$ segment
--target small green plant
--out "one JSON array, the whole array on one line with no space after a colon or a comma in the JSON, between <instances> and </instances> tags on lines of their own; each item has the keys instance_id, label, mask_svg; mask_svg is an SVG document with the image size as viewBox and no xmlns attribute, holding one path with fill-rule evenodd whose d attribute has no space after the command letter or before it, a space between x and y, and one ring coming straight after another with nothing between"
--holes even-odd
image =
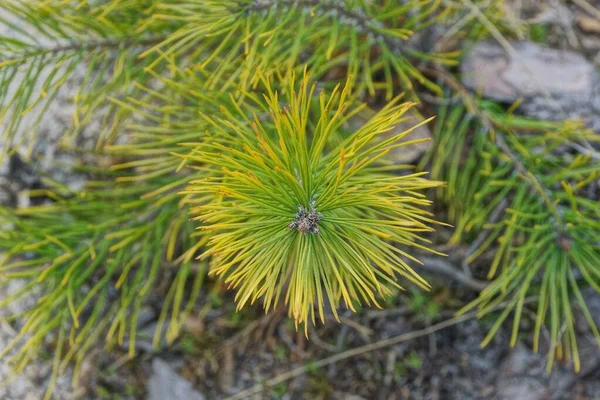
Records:
<instances>
[{"instance_id":1,"label":"small green plant","mask_svg":"<svg viewBox=\"0 0 600 400\"><path fill-rule=\"evenodd\" d=\"M406 365L411 368L414 369L420 369L422 366L422 362L423 364L421 357L414 351L410 353L406 359Z\"/></svg>"},{"instance_id":2,"label":"small green plant","mask_svg":"<svg viewBox=\"0 0 600 400\"><path fill-rule=\"evenodd\" d=\"M531 40L537 43L541 43L543 44L547 43L548 39L548 26L545 24L535 24L530 27L530 34Z\"/></svg>"},{"instance_id":3,"label":"small green plant","mask_svg":"<svg viewBox=\"0 0 600 400\"><path fill-rule=\"evenodd\" d=\"M404 378L406 374L406 368L404 364L405 363L397 362L394 365L394 375L395 379L399 380Z\"/></svg>"},{"instance_id":4,"label":"small green plant","mask_svg":"<svg viewBox=\"0 0 600 400\"><path fill-rule=\"evenodd\" d=\"M394 243L426 249L426 241L418 233L430 231L431 216L422 208L430 203L421 191L440 184L423 179L423 173L404 174L394 165L384 160L390 150L421 140L401 141L410 131L387 135L413 104L391 101L360 129L344 134L344 123L363 106L352 107L350 78L344 88L336 87L329 96L324 92L314 96L316 87L305 73L297 90L292 77L282 97L265 81L266 93L263 107L269 114L248 116L244 110L205 117L213 127L201 144L184 157L186 164L205 171L207 178L192 181L184 194L191 197L191 203L202 203L192 207L191 214L202 223L199 228L211 237L201 258L212 257L211 273L222 276L225 283L239 290L236 298L239 308L263 298L264 308L269 309L283 297L296 323L325 319L324 304L328 302L336 318L339 299L351 310L355 302L379 305L379 298L391 294L388 284L399 286L395 275L400 275L421 288L428 288L427 284L403 259L416 259Z\"/></svg>"},{"instance_id":5,"label":"small green plant","mask_svg":"<svg viewBox=\"0 0 600 400\"><path fill-rule=\"evenodd\" d=\"M284 397L284 396L288 391L288 385L284 383L280 383L280 384L275 385L272 389L273 394L276 399L280 399Z\"/></svg>"},{"instance_id":6,"label":"small green plant","mask_svg":"<svg viewBox=\"0 0 600 400\"><path fill-rule=\"evenodd\" d=\"M411 351L402 361L394 363L394 377L399 380L407 377L408 373L417 371L422 368L423 361L420 355L414 351Z\"/></svg>"}]
</instances>

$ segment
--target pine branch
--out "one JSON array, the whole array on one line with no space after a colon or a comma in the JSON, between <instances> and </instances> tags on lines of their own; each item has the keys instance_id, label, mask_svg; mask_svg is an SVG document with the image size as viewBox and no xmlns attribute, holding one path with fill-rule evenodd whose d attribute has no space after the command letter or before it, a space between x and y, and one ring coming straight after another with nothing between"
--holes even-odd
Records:
<instances>
[{"instance_id":1,"label":"pine branch","mask_svg":"<svg viewBox=\"0 0 600 400\"><path fill-rule=\"evenodd\" d=\"M143 55L156 57L156 63L174 57L198 57L202 69L210 69L215 77L236 76L244 89L257 85L261 76L279 75L282 68L292 69L307 63L314 77L327 77L334 84L340 82L337 76L342 69L357 77L358 89L366 89L371 97L378 90L384 90L388 100L392 98L396 81L414 97L413 79L437 93L439 88L420 74L413 64L417 60L435 61L446 64L456 64L455 54L424 54L405 45L413 30L425 28L435 22L438 1L411 0L419 11L412 15L410 7L394 7L390 4L374 4L368 9L364 6L353 9L348 1L329 2L305 1L239 1L229 0L221 3L203 2L186 4L185 13L174 7L168 7L168 14L159 14L163 20L186 21L185 25L168 39ZM209 78L205 86L212 90L218 86ZM374 82L375 75L385 76L382 82ZM221 90L229 89L230 79ZM430 8L420 10L425 3ZM244 38L241 44L238 37ZM191 14L190 9L198 11Z\"/></svg>"},{"instance_id":2,"label":"pine branch","mask_svg":"<svg viewBox=\"0 0 600 400\"><path fill-rule=\"evenodd\" d=\"M553 151L577 136L570 129L519 120L520 127L476 99L445 71L416 69L416 62L455 64L456 54L424 54L409 46L406 39L451 13L463 17L464 8L440 6L442 0L377 1L353 0L149 0L84 2L66 9L64 0L47 0L43 3L6 0L0 7L25 22L35 33L0 44L5 59L0 62L0 115L9 125L3 137L12 140L23 116L48 103L82 61L88 67L74 99L77 106L69 136L74 136L107 107L96 151L120 161L109 168L88 164L76 168L102 181L92 180L81 194L54 183L33 195L50 194L54 202L22 210L0 209L1 222L0 247L8 253L0 265L2 279L26 279L26 287L0 302L0 306L19 300L38 287L44 296L21 317L27 321L16 339L2 352L19 349L13 360L22 368L51 333L59 334L54 364L64 368L71 359L80 364L88 349L103 338L108 344L128 342L129 351L135 351L137 319L145 297L163 279L169 282L153 343L158 346L168 319L167 342L174 340L200 289L210 257L211 271L236 290L238 307L262 300L266 309L284 301L297 323L325 319L324 303L335 313L342 303L351 310L358 303L376 304L398 286L397 276L426 289L428 284L404 260L417 258L404 247L429 251L429 243L420 235L431 230L432 219L423 190L433 187L450 203L451 219L458 221L454 239L474 233L468 261L476 260L497 243L488 285L457 273L429 257L424 268L443 272L482 294L464 310L479 307L479 316L505 307L486 340L490 339L510 313L514 312L512 345L518 337L520 315L531 291L540 293L534 338L537 347L540 327L549 324L552 346L579 361L570 300L577 301L596 336L600 338L578 286L586 284L599 291L600 205L579 194L600 175L600 167L577 155L570 162ZM467 108L455 103L441 106L432 163L433 174L449 181L446 189L416 173L400 176L401 168L386 161L386 153L403 145L404 132L385 139L382 134L393 129L412 104L400 104L395 95L402 90L417 98L414 81L440 93L431 75L457 90ZM345 132L345 123L362 107L355 99L365 93L372 98L382 90L391 102L356 132ZM499 33L493 8L484 15L477 2L469 0L467 14L479 17L452 30L470 37ZM306 73L299 90L293 78L304 68L322 80L324 92L317 97ZM37 133L32 130L18 144L34 145ZM335 84L355 79L356 93ZM517 129L529 129L532 136L517 136ZM191 260L202 252L204 258L198 266ZM541 148L544 158L526 150ZM38 36L55 44L42 47ZM35 87L44 88L36 99Z\"/></svg>"},{"instance_id":3,"label":"pine branch","mask_svg":"<svg viewBox=\"0 0 600 400\"><path fill-rule=\"evenodd\" d=\"M540 195L540 199L548 208L551 211L554 218L553 223L561 236L568 240L566 225L562 217L556 208L552 193L549 189L544 189L540 182L540 178L535 174L528 170L522 162L519 157L515 155L506 142L502 134L498 134L494 136L496 144L502 151L505 155L509 157L518 172L529 181L533 191L535 191ZM488 127L492 125L488 117L483 116L485 123Z\"/></svg>"},{"instance_id":4,"label":"pine branch","mask_svg":"<svg viewBox=\"0 0 600 400\"><path fill-rule=\"evenodd\" d=\"M347 3L342 0L255 0L249 5L242 8L246 11L259 12L263 10L280 7L299 7L305 9L309 7L318 9L320 13L336 16L342 16L341 21L346 24L355 28L360 32L367 32L375 41L385 42L390 48L401 52L403 40L396 40L380 33L383 26L380 22L369 17L367 13L361 9L352 10L347 7Z\"/></svg>"},{"instance_id":5,"label":"pine branch","mask_svg":"<svg viewBox=\"0 0 600 400\"><path fill-rule=\"evenodd\" d=\"M304 323L306 334L308 323L325 320L324 307L328 303L336 317L340 301L353 311L356 303L378 304L380 298L390 294L389 284L398 287L397 275L425 290L429 285L400 257L415 260L414 256L388 243L393 242L418 249L429 250L419 233L429 231L430 214L422 208L430 204L419 191L439 184L422 179L418 173L399 177L393 173L398 167L381 161L390 150L404 144L396 141L410 132L380 141L379 133L388 131L413 104L391 102L360 129L344 138L339 130L347 118L362 107L353 110L352 79L343 89L335 88L330 95L313 96L316 88L305 73L297 90L293 77L286 80L289 85L284 92L288 107L282 108L278 95L267 79L263 83L268 94L263 102L270 110L270 120L249 119L243 109L204 117L213 127L207 139L183 159L191 165L206 165L210 178L192 181L185 193L200 203L191 209L196 221L202 221L200 229L210 236L203 259L209 257L213 260L212 272L238 291L238 308L261 299L267 311L284 300L297 324Z\"/></svg>"},{"instance_id":6,"label":"pine branch","mask_svg":"<svg viewBox=\"0 0 600 400\"><path fill-rule=\"evenodd\" d=\"M0 68L9 65L13 65L19 62L25 62L33 58L42 57L49 55L55 56L61 53L72 52L80 52L89 53L104 49L122 49L126 47L148 47L161 42L166 38L163 36L142 39L131 37L127 38L101 39L94 40L87 42L79 42L48 47L38 47L33 50L29 50L23 53L5 58L0 58Z\"/></svg>"},{"instance_id":7,"label":"pine branch","mask_svg":"<svg viewBox=\"0 0 600 400\"><path fill-rule=\"evenodd\" d=\"M511 312L514 312L511 345L516 345L525 296L531 292L540 294L533 338L535 350L539 347L540 332L549 315L550 347L547 368L551 368L557 353L573 359L574 370L581 368L571 302L577 302L600 345L600 335L581 294L580 285L588 285L600 292L600 253L597 246L600 226L600 205L577 193L600 177L600 163L588 156L570 157L557 151L573 141L600 141L598 135L569 124L546 123L515 116L507 117L500 108L473 99L470 93L445 72L434 71L437 76L447 82L463 97L464 105L445 105L440 108L434 135L436 144L426 159L432 161L431 169L434 177L448 181L448 189L440 192L440 197L449 202L451 219L456 220L452 242L459 242L469 233L477 234L477 247L473 245L466 262L471 263L495 245L488 275L493 281L483 290L478 298L464 307L460 313L479 308L479 315L487 315L494 304L510 298L510 303L500 315L482 343L487 345ZM529 131L519 136L512 127L527 127ZM464 146L469 146L465 155Z\"/></svg>"},{"instance_id":8,"label":"pine branch","mask_svg":"<svg viewBox=\"0 0 600 400\"><path fill-rule=\"evenodd\" d=\"M92 4L84 3L68 7L60 0L45 1L43 7L35 2L23 2L16 0L7 0L0 5L3 15L0 21L0 27L6 29L8 36L0 39L3 45L0 53L0 125L3 129L2 138L5 144L0 151L0 159L14 151L24 151L25 157L30 157L42 127L42 119L57 97L64 92L65 84L69 81L74 109L72 124L60 134L59 144L71 145L91 121L101 123L96 143L98 149L114 140L118 129L127 120L127 113L107 101L109 97L122 98L128 95L139 95L136 84L146 84L151 77L146 70L150 61L137 59L141 52L163 41L178 26L173 23L164 23L159 20L150 18L152 10L157 7L156 1L144 0L128 1L111 4L103 2ZM141 32L152 32L146 38ZM164 64L157 72L164 69Z\"/></svg>"},{"instance_id":9,"label":"pine branch","mask_svg":"<svg viewBox=\"0 0 600 400\"><path fill-rule=\"evenodd\" d=\"M503 127L487 113L482 111L468 90L458 81L453 76L442 70L438 69L429 69L425 68L423 72L435 75L437 78L441 79L460 94L469 113L475 115L485 128L479 133L487 135L493 132L495 143L512 162L516 170L524 178L528 180L533 191L536 191L540 196L540 202L544 203L552 213L554 218L553 222L558 231L563 235L566 235L567 230L562 217L556 208L552 193L550 190L543 188L540 177L529 170L507 144L502 132L495 129L495 127Z\"/></svg>"}]
</instances>

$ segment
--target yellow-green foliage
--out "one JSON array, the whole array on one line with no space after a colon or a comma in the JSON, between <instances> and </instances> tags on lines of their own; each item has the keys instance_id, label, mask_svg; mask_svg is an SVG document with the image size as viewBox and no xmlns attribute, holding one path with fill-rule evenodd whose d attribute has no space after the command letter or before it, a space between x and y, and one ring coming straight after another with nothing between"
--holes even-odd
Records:
<instances>
[{"instance_id":1,"label":"yellow-green foliage","mask_svg":"<svg viewBox=\"0 0 600 400\"><path fill-rule=\"evenodd\" d=\"M2 307L36 293L42 297L21 315L9 317L20 324L19 336L2 352L21 371L49 337L56 343L54 376L73 359L79 366L89 348L100 340L110 345L127 341L133 356L140 308L159 282L168 282L154 342L157 346L167 321L166 339L176 340L185 314L193 311L207 270L237 290L238 306L262 300L267 309L284 300L296 322L314 321L341 306L354 309L361 303L375 305L392 290L398 276L424 289L428 286L408 264L417 250L427 250L426 236L432 223L423 189L435 186L456 228L451 242L472 245L469 262L483 258L486 249L498 248L490 267L491 285L467 308L479 307L482 315L504 300L510 302L489 335L513 312L513 345L516 340L525 297L539 296L534 337L548 324L553 348L578 360L571 302L575 302L595 330L579 288L585 286L600 290L599 205L582 194L598 178L599 160L589 156L571 156L556 150L597 140L598 135L570 127L520 119L460 96L463 104L451 109L441 108L434 130L434 146L423 163L447 188L386 160L386 152L410 143L409 131L391 133L413 103L399 103L399 94L416 101L423 91L439 95L441 83L426 79L422 64L454 65L459 53L433 54L415 48L411 38L436 24L452 26L442 41L450 44L453 38L477 39L506 29L501 0L162 0L3 0L0 4L0 26L11 35L0 38L0 157L19 151L30 157L49 107L67 81L76 86L72 125L60 134L62 149L69 148L93 120L100 122L94 149L69 149L84 154L88 164L69 166L89 177L85 189L73 192L40 170L45 188L30 194L51 198L45 204L18 210L0 206L0 284L12 279L25 280L24 288L0 301ZM362 108L360 100L388 102L365 126L353 131L346 122ZM300 82L291 79L307 68Z\"/></svg>"},{"instance_id":2,"label":"yellow-green foliage","mask_svg":"<svg viewBox=\"0 0 600 400\"><path fill-rule=\"evenodd\" d=\"M298 90L293 78L282 96L265 81L267 93L262 101L270 112L262 117L257 114L249 117L243 108L234 114L226 112L205 117L214 128L192 153L184 157L187 165L193 165L207 174L206 178L192 181L185 193L203 201L190 211L201 224L200 229L211 236L201 259L211 258L211 272L224 277L224 282L237 289L238 307L262 298L267 311L283 297L293 318L298 322L315 321L315 313L325 322L324 304L329 303L336 318L339 300L352 310L357 302L378 305L378 298L391 295L389 284L397 286L396 274L423 288L429 285L402 259L416 259L393 243L424 248L419 232L430 231L430 214L422 209L429 204L421 190L438 185L422 178L423 173L401 174L401 167L383 161L390 150L423 140L401 140L411 132L392 132L412 104L392 101L358 130L344 134L342 130L347 120L362 107L352 108L351 79L341 89L339 85L329 94L322 91L316 96L316 86L305 73Z\"/></svg>"},{"instance_id":3,"label":"yellow-green foliage","mask_svg":"<svg viewBox=\"0 0 600 400\"><path fill-rule=\"evenodd\" d=\"M488 344L505 319L513 312L511 347L517 343L526 296L538 295L535 325L533 330L534 350L538 350L542 328L547 321L550 334L550 350L547 365L549 371L556 353L565 355L567 359L573 359L575 371L580 368L572 300L579 306L600 345L600 335L581 293L580 286L590 286L599 291L600 265L600 203L589 198L588 188L600 179L600 163L590 155L568 154L565 149L600 141L600 136L573 123L547 123L504 114L495 107L465 99L467 106L443 107L439 113L434 146L430 153L433 175L448 182L448 187L439 191L440 198L448 202L455 228L451 242L459 243L472 236L476 236L465 262L472 263L490 250L495 254L490 263L488 277L494 280L477 299L463 308L460 314L477 307L481 317L502 301L509 301L507 306L496 321L482 345ZM469 155L462 157L466 139L471 141Z\"/></svg>"}]
</instances>

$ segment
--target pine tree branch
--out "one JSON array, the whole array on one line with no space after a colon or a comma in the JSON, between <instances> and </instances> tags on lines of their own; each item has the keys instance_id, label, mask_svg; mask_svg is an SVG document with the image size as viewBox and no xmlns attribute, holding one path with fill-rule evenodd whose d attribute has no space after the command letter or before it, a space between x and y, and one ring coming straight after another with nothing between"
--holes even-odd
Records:
<instances>
[{"instance_id":1,"label":"pine tree branch","mask_svg":"<svg viewBox=\"0 0 600 400\"><path fill-rule=\"evenodd\" d=\"M38 47L31 51L3 59L0 59L0 66L11 64L13 65L19 62L23 62L29 59L45 56L50 54L53 55L69 52L78 51L90 52L102 49L110 49L126 47L134 47L138 46L143 47L151 46L159 43L167 37L161 36L145 38L141 39L130 37L99 40L94 40L87 42L78 42L50 47Z\"/></svg>"},{"instance_id":2,"label":"pine tree branch","mask_svg":"<svg viewBox=\"0 0 600 400\"><path fill-rule=\"evenodd\" d=\"M373 26L383 27L381 22L370 19L368 14L361 9L360 11L350 10L345 7L346 3L342 1L322 0L253 0L255 1L245 8L249 11L260 11L269 9L273 7L282 6L319 7L325 14L330 13L339 14L342 18L339 20L358 29L357 30L372 35L375 40L385 43L389 48L402 53L400 42L403 41L382 34Z\"/></svg>"},{"instance_id":3,"label":"pine tree branch","mask_svg":"<svg viewBox=\"0 0 600 400\"><path fill-rule=\"evenodd\" d=\"M468 90L450 74L438 68L422 68L421 71L425 74L432 75L443 81L458 92L463 98L467 111L478 117L484 128L484 134L494 130L494 140L499 149L510 159L514 166L516 171L524 178L529 181L532 187L541 197L540 201L546 205L554 217L553 224L560 235L560 239L565 239L568 241L566 225L562 217L556 207L550 191L544 188L541 184L542 180L525 166L519 157L515 154L507 143L501 132L495 131L494 127L499 125L490 116L479 108Z\"/></svg>"},{"instance_id":4,"label":"pine tree branch","mask_svg":"<svg viewBox=\"0 0 600 400\"><path fill-rule=\"evenodd\" d=\"M561 235L565 235L565 224L562 217L556 208L552 199L552 195L550 191L543 188L537 175L529 171L508 145L502 134L495 134L494 137L496 144L503 153L510 158L515 168L521 175L529 180L535 189L540 195L555 219L553 222L557 229L558 228ZM485 115L486 119L482 119L486 127L486 131L490 130L492 124L489 118Z\"/></svg>"},{"instance_id":5,"label":"pine tree branch","mask_svg":"<svg viewBox=\"0 0 600 400\"><path fill-rule=\"evenodd\" d=\"M345 17L353 22L357 22L361 27L366 29L373 21L369 20L367 14L362 10L359 12L345 8L342 4L346 5L341 1L336 2L332 1L312 0L256 0L246 8L251 11L260 11L281 5L286 6L290 6L321 7L325 13L333 11L337 12L341 16Z\"/></svg>"}]
</instances>

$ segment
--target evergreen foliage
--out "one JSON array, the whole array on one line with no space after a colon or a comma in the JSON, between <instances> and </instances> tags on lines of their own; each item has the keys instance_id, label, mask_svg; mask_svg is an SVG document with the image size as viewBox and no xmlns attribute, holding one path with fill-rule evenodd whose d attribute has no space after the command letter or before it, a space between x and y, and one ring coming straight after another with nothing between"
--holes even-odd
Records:
<instances>
[{"instance_id":1,"label":"evergreen foliage","mask_svg":"<svg viewBox=\"0 0 600 400\"><path fill-rule=\"evenodd\" d=\"M211 235L202 258L213 256L213 273L225 276L224 282L237 289L238 307L262 297L267 310L283 296L289 305L290 315L298 323L315 320L315 308L320 319L325 322L324 304L328 302L337 319L337 303L341 298L351 310L358 301L378 305L377 297L391 295L388 284L398 286L394 279L397 273L422 288L429 286L401 257L417 260L388 242L424 248L418 233L429 231L430 215L421 209L430 203L420 191L438 185L422 178L423 173L400 175L394 173L404 167L379 162L392 149L407 145L410 141L398 142L411 131L397 133L381 141L381 136L392 130L412 104L392 101L361 128L348 134L338 133L345 121L362 108L350 109L351 81L341 90L338 85L329 96L323 92L317 97L313 95L316 89L305 74L297 92L292 78L285 92L285 107L281 107L278 93L266 82L265 106L269 108L269 118L263 122L256 113L251 120L242 109L235 115L228 113L206 117L215 128L185 160L204 172L209 177L192 181L185 193L201 204L191 209L195 219L203 222L201 229Z\"/></svg>"},{"instance_id":2,"label":"evergreen foliage","mask_svg":"<svg viewBox=\"0 0 600 400\"><path fill-rule=\"evenodd\" d=\"M109 345L127 342L133 356L139 312L160 282L169 282L153 344L158 345L168 319L167 341L177 339L185 314L192 312L208 272L237 290L238 307L261 300L267 310L283 300L296 324L324 320L326 307L336 316L340 305L353 310L361 303L376 305L397 285L397 275L426 290L427 284L412 267L421 251L433 251L426 237L436 219L430 214L425 189L432 188L448 210L447 220L455 226L451 242L472 245L467 263L489 261L490 285L462 311L478 307L482 316L508 299L484 345L512 313L512 345L517 341L525 298L536 295L538 303L533 337L537 349L542 326L551 331L550 369L556 353L573 358L575 370L580 368L572 304L580 308L598 339L598 333L580 290L586 285L600 292L600 206L585 194L599 180L600 164L591 154L564 150L588 148L599 136L571 123L556 124L522 118L460 90L435 114L433 146L419 167L432 172L433 182L412 167L395 165L386 153L411 143L410 131L393 131L416 103L400 103L400 93L413 102L424 92L440 95L448 82L431 80L423 65L453 66L458 52L439 54L413 46L412 38L438 23L452 25L452 37L476 40L509 27L501 12L502 1L487 1L486 14L473 11L479 1L401 0L228 0L4 1L0 5L0 25L11 29L11 36L0 37L0 98L1 156L34 147L49 106L67 82L78 85L72 127L62 134L62 147L86 155L87 164L69 166L90 178L82 191L74 191L42 172L44 188L30 192L30 196L48 199L24 210L0 206L0 281L25 280L23 288L0 302L0 308L33 295L42 296L23 314L9 317L23 324L18 336L2 353L21 371L50 336L55 344L55 374L74 360L79 366L89 348L102 338ZM361 129L351 129L348 121L368 105L386 103ZM72 147L92 121L101 120L94 149Z\"/></svg>"},{"instance_id":3,"label":"evergreen foliage","mask_svg":"<svg viewBox=\"0 0 600 400\"><path fill-rule=\"evenodd\" d=\"M551 348L573 360L576 371L580 366L571 300L577 302L600 345L600 335L581 294L580 286L587 285L599 290L598 279L600 270L599 229L600 203L589 198L586 191L597 182L600 172L600 163L590 155L570 154L567 149L585 146L600 139L598 135L570 122L558 124L548 123L544 124L521 117L510 116L494 105L479 103L467 98L463 104L452 107L442 107L438 114L438 124L435 133L435 145L430 154L433 176L448 182L448 187L439 192L440 198L449 203L451 217L456 227L451 242L459 243L475 233L477 237L465 262L470 263L481 257L494 245L488 276L493 282L480 294L479 298L463 308L460 313L478 307L482 316L500 302L509 300L508 306L504 309L482 344L486 345L509 315L513 312L511 347L517 343L525 297L535 295L539 296L534 332L534 351L538 349L542 326L549 321ZM549 351L548 370L550 370L556 351ZM463 157L464 147L469 142L468 157Z\"/></svg>"}]
</instances>

